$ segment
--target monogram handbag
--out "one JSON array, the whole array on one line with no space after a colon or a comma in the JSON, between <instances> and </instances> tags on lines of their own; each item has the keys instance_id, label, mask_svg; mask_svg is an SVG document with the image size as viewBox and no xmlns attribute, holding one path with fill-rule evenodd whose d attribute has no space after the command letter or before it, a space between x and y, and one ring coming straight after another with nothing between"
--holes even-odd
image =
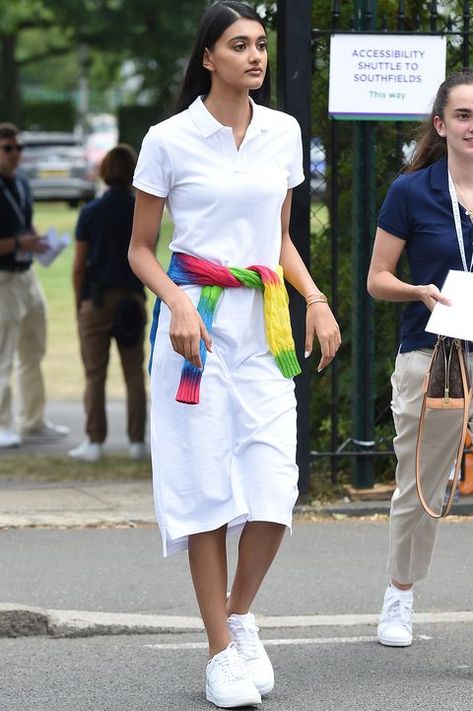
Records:
<instances>
[{"instance_id":1,"label":"monogram handbag","mask_svg":"<svg viewBox=\"0 0 473 711\"><path fill-rule=\"evenodd\" d=\"M460 472L468 422L470 404L472 395L464 349L461 340L438 335L437 343L434 348L431 360L423 381L423 400L419 422L416 450L416 488L421 503L427 514L436 519L442 518L450 512ZM421 454L425 431L425 425L426 415L429 410L461 410L462 416L458 447L452 476L449 481L451 485L447 500L439 513L434 512L427 502L423 492L421 481Z\"/></svg>"}]
</instances>

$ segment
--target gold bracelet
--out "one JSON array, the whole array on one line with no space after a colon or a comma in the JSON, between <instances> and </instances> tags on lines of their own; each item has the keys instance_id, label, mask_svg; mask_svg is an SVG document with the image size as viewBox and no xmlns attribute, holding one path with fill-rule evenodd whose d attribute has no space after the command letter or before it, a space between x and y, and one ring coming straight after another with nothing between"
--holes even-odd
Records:
<instances>
[{"instance_id":1,"label":"gold bracelet","mask_svg":"<svg viewBox=\"0 0 473 711\"><path fill-rule=\"evenodd\" d=\"M306 303L306 309L308 309L312 304L319 303L323 303L328 304L328 300L325 294L321 293L320 294L316 296L318 297L311 300Z\"/></svg>"},{"instance_id":2,"label":"gold bracelet","mask_svg":"<svg viewBox=\"0 0 473 711\"><path fill-rule=\"evenodd\" d=\"M317 293L312 293L304 297L306 301L306 302L314 297L318 297L320 295Z\"/></svg>"}]
</instances>

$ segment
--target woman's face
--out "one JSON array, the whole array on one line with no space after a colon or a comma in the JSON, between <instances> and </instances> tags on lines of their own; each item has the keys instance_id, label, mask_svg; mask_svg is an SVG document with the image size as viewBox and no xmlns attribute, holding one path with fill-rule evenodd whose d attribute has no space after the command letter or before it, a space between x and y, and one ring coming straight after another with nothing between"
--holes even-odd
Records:
<instances>
[{"instance_id":1,"label":"woman's face","mask_svg":"<svg viewBox=\"0 0 473 711\"><path fill-rule=\"evenodd\" d=\"M267 66L267 40L264 29L261 24L256 21L245 19L240 19L231 24L215 44L211 50L207 48L204 53L203 66L211 73L212 88L225 88L235 91L248 91L260 88L263 82Z\"/></svg>"},{"instance_id":2,"label":"woman's face","mask_svg":"<svg viewBox=\"0 0 473 711\"><path fill-rule=\"evenodd\" d=\"M448 101L444 111L444 116L442 120L439 116L434 116L434 125L439 135L445 137L449 154L453 154L459 157L467 158L473 160L473 84L462 84L451 88Z\"/></svg>"}]
</instances>

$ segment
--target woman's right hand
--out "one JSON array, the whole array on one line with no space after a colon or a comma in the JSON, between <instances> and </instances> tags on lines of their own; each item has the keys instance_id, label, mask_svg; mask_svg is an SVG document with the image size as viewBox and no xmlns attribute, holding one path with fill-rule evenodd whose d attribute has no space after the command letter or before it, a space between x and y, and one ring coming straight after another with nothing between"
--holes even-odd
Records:
<instances>
[{"instance_id":1,"label":"woman's right hand","mask_svg":"<svg viewBox=\"0 0 473 711\"><path fill-rule=\"evenodd\" d=\"M212 349L212 342L209 334L198 312L186 294L182 293L182 297L174 304L169 306L171 312L171 316L169 332L170 338L174 351L181 355L198 368L202 369L202 363L200 355L200 340L203 339L205 346L210 353Z\"/></svg>"},{"instance_id":2,"label":"woman's right hand","mask_svg":"<svg viewBox=\"0 0 473 711\"><path fill-rule=\"evenodd\" d=\"M43 236L41 236L30 232L21 234L18 239L20 247L22 251L37 253L45 252L48 248L48 246Z\"/></svg>"},{"instance_id":3,"label":"woman's right hand","mask_svg":"<svg viewBox=\"0 0 473 711\"><path fill-rule=\"evenodd\" d=\"M439 290L437 286L433 284L428 285L420 285L415 287L419 295L419 300L422 301L431 312L436 304L437 303L441 303L450 307L451 301L442 295Z\"/></svg>"}]
</instances>

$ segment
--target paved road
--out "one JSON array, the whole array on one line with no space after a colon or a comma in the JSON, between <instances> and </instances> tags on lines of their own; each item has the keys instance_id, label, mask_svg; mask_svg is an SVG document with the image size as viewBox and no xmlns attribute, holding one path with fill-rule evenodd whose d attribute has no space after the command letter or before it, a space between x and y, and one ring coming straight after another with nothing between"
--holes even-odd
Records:
<instances>
[{"instance_id":1,"label":"paved road","mask_svg":"<svg viewBox=\"0 0 473 711\"><path fill-rule=\"evenodd\" d=\"M159 535L154 525L146 528L98 529L16 529L0 531L0 602L39 606L44 608L192 616L197 614L184 553L162 560ZM388 537L387 521L375 522L357 519L295 524L293 536L286 536L282 549L256 602L256 613L267 615L298 615L376 613L385 587L385 559ZM473 610L473 571L471 549L473 521L469 518L459 523L452 520L441 524L435 560L429 583L419 583L416 600L417 611ZM230 539L231 563L235 558L235 539Z\"/></svg>"},{"instance_id":2,"label":"paved road","mask_svg":"<svg viewBox=\"0 0 473 711\"><path fill-rule=\"evenodd\" d=\"M430 582L417 586L416 610L422 612L415 627L416 643L408 650L382 648L374 641L376 616L385 582L384 563L387 540L387 522L359 520L296 523L293 536L287 538L255 606L279 680L275 692L262 706L269 711L471 711L473 664L471 657L471 635L473 599L473 568L471 564L471 519L442 523ZM43 637L0 638L0 711L200 711L209 708L202 693L206 651L203 634L197 633L103 636L70 639ZM154 527L110 529L15 529L0 531L0 601L54 609L102 612L158 614L168 618L197 617L184 554L163 561L160 554L159 537ZM235 557L235 540L230 544L232 565ZM442 613L452 612L449 622ZM329 622L320 615L332 615Z\"/></svg>"},{"instance_id":3,"label":"paved road","mask_svg":"<svg viewBox=\"0 0 473 711\"><path fill-rule=\"evenodd\" d=\"M24 444L19 448L6 450L9 455L36 454L46 453L63 454L81 442L84 438L84 413L82 400L53 400L46 403L46 418L57 424L64 425L70 429L69 435L54 442L39 444ZM121 452L126 450L128 446L128 439L126 433L126 404L124 400L119 398L108 398L106 405L108 424L108 433L105 448L105 452Z\"/></svg>"},{"instance_id":4,"label":"paved road","mask_svg":"<svg viewBox=\"0 0 473 711\"><path fill-rule=\"evenodd\" d=\"M381 647L372 640L373 629L352 629L349 635L332 630L314 632L303 629L281 634L277 630L264 635L272 640L268 647L276 672L275 691L263 701L264 711L439 711L471 711L473 673L470 630L464 626L435 625L428 639L416 640L410 649L390 649ZM85 639L65 639L25 638L0 640L0 709L7 711L209 711L212 707L205 700L203 689L205 653L199 636L100 637Z\"/></svg>"}]
</instances>

